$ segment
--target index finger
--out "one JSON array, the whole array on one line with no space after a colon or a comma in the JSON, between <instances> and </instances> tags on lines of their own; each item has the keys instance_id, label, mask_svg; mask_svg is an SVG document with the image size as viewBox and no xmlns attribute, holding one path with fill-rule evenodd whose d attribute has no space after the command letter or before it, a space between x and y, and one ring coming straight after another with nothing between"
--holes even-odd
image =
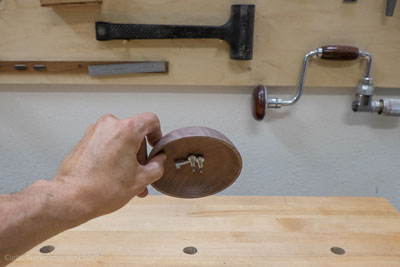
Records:
<instances>
[{"instance_id":1,"label":"index finger","mask_svg":"<svg viewBox=\"0 0 400 267\"><path fill-rule=\"evenodd\" d=\"M160 122L158 118L155 114L151 113L143 113L125 120L129 120L133 122L136 131L137 131L141 134L142 134L141 138L147 137L147 140L151 146L153 146L161 139L162 135L161 129L160 126Z\"/></svg>"}]
</instances>

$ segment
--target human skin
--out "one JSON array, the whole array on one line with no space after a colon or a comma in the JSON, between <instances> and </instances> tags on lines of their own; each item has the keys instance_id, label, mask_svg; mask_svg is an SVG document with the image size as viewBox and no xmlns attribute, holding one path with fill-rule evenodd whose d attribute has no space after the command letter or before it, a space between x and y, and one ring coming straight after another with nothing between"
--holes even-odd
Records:
<instances>
[{"instance_id":1,"label":"human skin","mask_svg":"<svg viewBox=\"0 0 400 267\"><path fill-rule=\"evenodd\" d=\"M18 256L51 237L68 229L75 227L92 219L118 210L130 201L134 196L143 197L148 195L147 186L160 178L163 173L163 164L166 158L165 154L159 154L146 163L146 138L150 145L154 146L161 137L160 123L156 115L149 113L144 113L130 118L121 120L111 115L102 116L96 123L89 126L84 136L60 165L56 175L51 181L45 180L39 180L21 192L8 195L0 195L0 266L5 266Z\"/></svg>"}]
</instances>

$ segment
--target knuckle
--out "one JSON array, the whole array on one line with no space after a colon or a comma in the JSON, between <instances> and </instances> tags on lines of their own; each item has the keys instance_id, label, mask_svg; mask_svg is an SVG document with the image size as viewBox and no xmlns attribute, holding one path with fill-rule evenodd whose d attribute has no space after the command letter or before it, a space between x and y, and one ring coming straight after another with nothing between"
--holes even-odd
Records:
<instances>
[{"instance_id":1,"label":"knuckle","mask_svg":"<svg viewBox=\"0 0 400 267\"><path fill-rule=\"evenodd\" d=\"M42 187L47 185L48 181L42 180L38 180L34 182L33 185L34 186L38 187Z\"/></svg>"},{"instance_id":2,"label":"knuckle","mask_svg":"<svg viewBox=\"0 0 400 267\"><path fill-rule=\"evenodd\" d=\"M137 127L137 123L136 121L132 119L129 119L125 121L123 125L124 125L124 128L130 131L134 131Z\"/></svg>"},{"instance_id":3,"label":"knuckle","mask_svg":"<svg viewBox=\"0 0 400 267\"><path fill-rule=\"evenodd\" d=\"M141 179L138 183L138 185L141 189L146 188L149 184L147 180L145 179Z\"/></svg>"},{"instance_id":4,"label":"knuckle","mask_svg":"<svg viewBox=\"0 0 400 267\"><path fill-rule=\"evenodd\" d=\"M120 129L121 133L125 135L130 137L135 136L135 132L136 132L138 127L138 123L134 120L130 119L131 120L121 121L120 125Z\"/></svg>"},{"instance_id":5,"label":"knuckle","mask_svg":"<svg viewBox=\"0 0 400 267\"><path fill-rule=\"evenodd\" d=\"M111 121L115 121L116 119L116 117L114 115L110 114L106 114L102 116L101 116L99 120L100 123L110 122Z\"/></svg>"},{"instance_id":6,"label":"knuckle","mask_svg":"<svg viewBox=\"0 0 400 267\"><path fill-rule=\"evenodd\" d=\"M153 173L155 177L155 178L159 178L162 177L162 176L164 172L163 166L162 164L160 165L156 168L155 168Z\"/></svg>"},{"instance_id":7,"label":"knuckle","mask_svg":"<svg viewBox=\"0 0 400 267\"><path fill-rule=\"evenodd\" d=\"M150 112L146 114L149 116L150 120L155 122L156 124L160 125L160 121L157 115L153 113Z\"/></svg>"},{"instance_id":8,"label":"knuckle","mask_svg":"<svg viewBox=\"0 0 400 267\"><path fill-rule=\"evenodd\" d=\"M95 129L95 125L97 125L93 123L91 124L90 124L86 130L86 133L89 133L94 127Z\"/></svg>"},{"instance_id":9,"label":"knuckle","mask_svg":"<svg viewBox=\"0 0 400 267\"><path fill-rule=\"evenodd\" d=\"M132 119L131 129L131 133L135 134L135 136L139 136L142 139L144 137L145 123L143 121L136 119Z\"/></svg>"},{"instance_id":10,"label":"knuckle","mask_svg":"<svg viewBox=\"0 0 400 267\"><path fill-rule=\"evenodd\" d=\"M135 186L136 190L141 191L149 185L147 181L143 176L142 178L138 179L136 179L134 183L134 188Z\"/></svg>"},{"instance_id":11,"label":"knuckle","mask_svg":"<svg viewBox=\"0 0 400 267\"><path fill-rule=\"evenodd\" d=\"M149 116L149 118L153 120L157 120L158 121L159 120L157 115L151 112L146 113L147 116Z\"/></svg>"}]
</instances>

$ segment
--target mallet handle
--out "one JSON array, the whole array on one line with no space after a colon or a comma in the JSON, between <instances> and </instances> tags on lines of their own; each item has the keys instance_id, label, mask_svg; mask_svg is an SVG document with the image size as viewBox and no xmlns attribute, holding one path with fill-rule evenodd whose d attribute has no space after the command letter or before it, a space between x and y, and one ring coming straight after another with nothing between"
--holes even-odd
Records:
<instances>
[{"instance_id":1,"label":"mallet handle","mask_svg":"<svg viewBox=\"0 0 400 267\"><path fill-rule=\"evenodd\" d=\"M123 39L127 40L134 39L184 39L207 38L214 38L224 39L225 35L225 30L224 26L217 27L213 26L195 26L173 25L164 25L142 24L118 24L103 22L96 22L96 38L100 41L118 39Z\"/></svg>"}]
</instances>

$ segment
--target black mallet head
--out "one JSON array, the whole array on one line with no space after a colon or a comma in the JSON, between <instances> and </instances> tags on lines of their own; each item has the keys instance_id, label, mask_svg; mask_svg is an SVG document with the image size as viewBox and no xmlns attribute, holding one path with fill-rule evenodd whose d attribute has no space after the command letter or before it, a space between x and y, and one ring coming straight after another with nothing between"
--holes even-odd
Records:
<instances>
[{"instance_id":1,"label":"black mallet head","mask_svg":"<svg viewBox=\"0 0 400 267\"><path fill-rule=\"evenodd\" d=\"M231 59L238 60L251 60L253 56L254 23L255 19L255 5L232 5L231 12L231 16L228 22L223 26L225 29L225 35L223 39L229 43L230 47L230 55Z\"/></svg>"}]
</instances>

